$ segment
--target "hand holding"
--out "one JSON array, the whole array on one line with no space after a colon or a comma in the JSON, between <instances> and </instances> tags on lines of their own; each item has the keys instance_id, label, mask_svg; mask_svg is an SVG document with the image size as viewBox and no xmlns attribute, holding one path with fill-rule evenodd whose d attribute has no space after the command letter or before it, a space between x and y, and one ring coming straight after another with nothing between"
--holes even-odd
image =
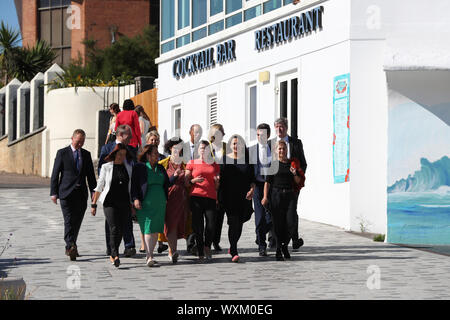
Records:
<instances>
[{"instance_id":1,"label":"hand holding","mask_svg":"<svg viewBox=\"0 0 450 320\"><path fill-rule=\"evenodd\" d=\"M191 181L193 184L198 183L200 183L204 181L205 180L201 175L197 177L191 180Z\"/></svg>"},{"instance_id":2,"label":"hand holding","mask_svg":"<svg viewBox=\"0 0 450 320\"><path fill-rule=\"evenodd\" d=\"M174 176L177 177L181 175L182 171L182 170L178 168L179 169L176 169L175 173L174 171Z\"/></svg>"},{"instance_id":3,"label":"hand holding","mask_svg":"<svg viewBox=\"0 0 450 320\"><path fill-rule=\"evenodd\" d=\"M268 200L265 196L261 201L261 204L264 206L262 207L266 207L268 204Z\"/></svg>"},{"instance_id":4,"label":"hand holding","mask_svg":"<svg viewBox=\"0 0 450 320\"><path fill-rule=\"evenodd\" d=\"M96 210L98 209L94 208L91 208L91 214L92 216L96 216Z\"/></svg>"},{"instance_id":5,"label":"hand holding","mask_svg":"<svg viewBox=\"0 0 450 320\"><path fill-rule=\"evenodd\" d=\"M141 207L141 203L137 198L134 202L134 206L137 210L141 210L143 208Z\"/></svg>"},{"instance_id":6,"label":"hand holding","mask_svg":"<svg viewBox=\"0 0 450 320\"><path fill-rule=\"evenodd\" d=\"M290 170L290 171L295 177L297 174L297 170L293 167L291 165Z\"/></svg>"}]
</instances>

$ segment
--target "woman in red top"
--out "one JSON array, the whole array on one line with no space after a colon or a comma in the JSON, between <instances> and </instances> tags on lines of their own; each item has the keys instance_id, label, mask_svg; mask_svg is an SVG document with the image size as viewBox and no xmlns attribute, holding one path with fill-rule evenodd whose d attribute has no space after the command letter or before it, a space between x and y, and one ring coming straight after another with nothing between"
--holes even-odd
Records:
<instances>
[{"instance_id":1,"label":"woman in red top","mask_svg":"<svg viewBox=\"0 0 450 320\"><path fill-rule=\"evenodd\" d=\"M217 190L219 182L220 167L213 160L211 156L209 142L202 139L200 142L198 150L199 158L188 162L185 173L187 185L192 186L190 205L192 213L192 227L196 237L199 258L202 262L204 258L211 259L211 244L215 233L214 222L217 198Z\"/></svg>"},{"instance_id":2,"label":"woman in red top","mask_svg":"<svg viewBox=\"0 0 450 320\"><path fill-rule=\"evenodd\" d=\"M139 118L137 114L134 110L135 108L133 101L128 99L123 102L123 111L118 114L116 120L115 129L116 131L118 126L125 124L130 126L132 130L132 136L129 145L134 153L134 157L137 154L138 148L141 144L141 133L139 121Z\"/></svg>"}]
</instances>

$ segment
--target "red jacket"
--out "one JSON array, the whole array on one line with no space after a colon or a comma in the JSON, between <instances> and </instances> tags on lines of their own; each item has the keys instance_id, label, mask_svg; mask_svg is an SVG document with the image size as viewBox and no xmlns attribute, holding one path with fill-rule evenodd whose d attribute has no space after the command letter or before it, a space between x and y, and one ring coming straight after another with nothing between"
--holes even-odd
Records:
<instances>
[{"instance_id":1,"label":"red jacket","mask_svg":"<svg viewBox=\"0 0 450 320\"><path fill-rule=\"evenodd\" d=\"M141 144L141 135L139 122L137 113L133 110L125 110L123 111L122 111L117 115L115 129L116 130L119 125L128 125L131 127L132 131L132 137L130 142L129 145L135 148L139 145Z\"/></svg>"},{"instance_id":2,"label":"red jacket","mask_svg":"<svg viewBox=\"0 0 450 320\"><path fill-rule=\"evenodd\" d=\"M300 183L298 184L294 184L293 188L294 190L294 191L298 192L304 187L305 181L305 175L303 171L300 166L300 161L296 158L292 158L291 161L291 166L297 170L297 173L300 177Z\"/></svg>"}]
</instances>

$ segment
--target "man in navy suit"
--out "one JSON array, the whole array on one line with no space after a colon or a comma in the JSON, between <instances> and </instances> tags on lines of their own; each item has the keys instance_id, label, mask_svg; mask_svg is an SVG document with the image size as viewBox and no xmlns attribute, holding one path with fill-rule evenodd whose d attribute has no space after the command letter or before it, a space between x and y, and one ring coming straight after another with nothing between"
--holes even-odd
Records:
<instances>
[{"instance_id":1,"label":"man in navy suit","mask_svg":"<svg viewBox=\"0 0 450 320\"><path fill-rule=\"evenodd\" d=\"M54 164L51 179L51 190L50 194L52 200L56 205L59 198L64 220L64 238L66 245L66 253L70 258L71 261L75 261L78 255L77 242L78 235L87 206L88 190L86 183L86 177L87 179L91 196L96 185L96 179L94 169L90 152L81 148L84 144L86 135L82 129L76 129L73 134L71 145L62 149L58 150Z\"/></svg>"},{"instance_id":2,"label":"man in navy suit","mask_svg":"<svg viewBox=\"0 0 450 320\"><path fill-rule=\"evenodd\" d=\"M99 159L98 166L98 174L100 175L101 166L106 162L104 160L107 155L109 155L118 143L122 143L128 147L131 154L134 154L128 145L131 139L132 135L132 131L130 126L126 125L121 125L117 127L116 134L116 141L111 142L107 144L102 147ZM136 254L135 243L133 232L133 225L132 221L131 216L127 220L127 224L123 228L124 231L123 236L125 247L124 255L127 257L131 257ZM109 240L110 229L107 221L105 218L105 232L107 252L106 253L107 255L111 255L111 250ZM133 159L131 164L132 166L136 163L136 159Z\"/></svg>"},{"instance_id":3,"label":"man in navy suit","mask_svg":"<svg viewBox=\"0 0 450 320\"><path fill-rule=\"evenodd\" d=\"M271 140L271 145L273 148L280 139L285 140L288 148L287 152L287 156L290 160L292 158L296 158L300 161L300 166L304 173L306 173L307 164L304 153L302 141L296 137L292 137L287 134L288 126L288 120L285 118L280 118L275 121L274 125L277 137ZM293 249L297 249L303 245L303 239L299 238L298 231L298 217L297 210L295 210L295 216L290 220L295 222L291 229L295 230L292 236L292 243ZM296 192L297 202L298 200L299 192Z\"/></svg>"},{"instance_id":4,"label":"man in navy suit","mask_svg":"<svg viewBox=\"0 0 450 320\"><path fill-rule=\"evenodd\" d=\"M266 234L270 231L271 225L271 220L270 213L262 206L261 201L264 195L264 190L265 176L262 168L270 168L271 158L271 146L267 143L270 136L270 127L267 123L258 124L257 131L257 144L253 146L249 149L251 163L254 164L256 183L253 198L255 214L255 223L256 241L258 245L260 256L267 256Z\"/></svg>"}]
</instances>

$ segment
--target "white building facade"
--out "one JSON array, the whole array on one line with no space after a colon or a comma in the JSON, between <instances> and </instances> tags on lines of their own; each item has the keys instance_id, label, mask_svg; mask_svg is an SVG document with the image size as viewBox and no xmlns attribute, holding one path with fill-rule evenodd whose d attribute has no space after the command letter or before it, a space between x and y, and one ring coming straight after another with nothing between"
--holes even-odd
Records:
<instances>
[{"instance_id":1,"label":"white building facade","mask_svg":"<svg viewBox=\"0 0 450 320\"><path fill-rule=\"evenodd\" d=\"M300 194L298 212L301 218L328 224L355 231L363 230L390 236L389 217L388 188L393 182L389 181L389 155L390 97L398 94L389 84L389 73L422 69L428 62L430 71L435 69L432 56L424 61L414 61L407 67L395 65L396 58L410 54L392 49L393 38L406 39L405 44L417 43L417 37L409 37L425 25L441 24L438 32L447 35L450 29L443 14L450 8L446 1L433 1L433 7L423 1L351 0L302 0L295 6L292 1L232 0L163 0L161 4L161 54L157 61L159 68L158 88L159 130L165 140L178 135L187 141L190 126L197 123L202 126L204 139L211 124L220 123L225 127L225 142L233 134L243 135L249 145L256 143L255 128L259 123L269 123L274 138L274 120L284 115L289 121L289 133L301 139L308 164L305 187ZM345 79L344 87L348 95L347 108L342 109L336 97L340 79ZM343 160L349 169L344 180L337 179L336 168L342 165ZM339 121L338 107L348 115L347 129ZM441 59L439 69L448 71L450 67L449 59ZM450 230L444 228L440 238L450 244ZM442 156L450 155L450 150L444 152ZM338 139L342 145L338 148L336 144ZM405 239L391 242L409 242Z\"/></svg>"}]
</instances>

